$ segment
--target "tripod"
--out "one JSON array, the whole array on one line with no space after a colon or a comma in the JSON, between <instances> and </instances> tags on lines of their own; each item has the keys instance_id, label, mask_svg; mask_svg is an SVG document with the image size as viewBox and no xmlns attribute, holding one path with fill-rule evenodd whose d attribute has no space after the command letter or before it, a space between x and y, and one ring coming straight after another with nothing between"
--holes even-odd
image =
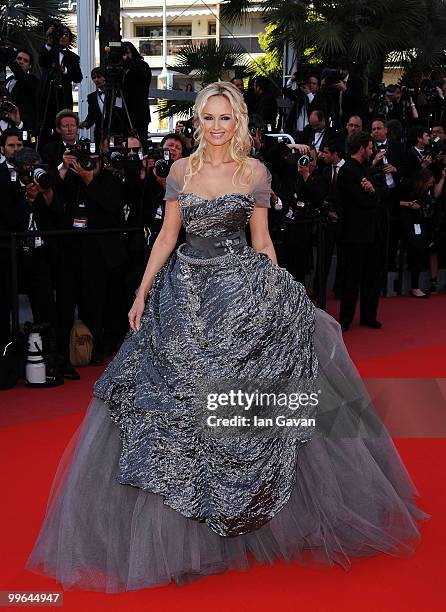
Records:
<instances>
[{"instance_id":1,"label":"tripod","mask_svg":"<svg viewBox=\"0 0 446 612\"><path fill-rule=\"evenodd\" d=\"M116 99L119 98L121 99L130 130L134 131L133 123L131 119L123 92L121 82L114 79L107 83L101 125L101 140L105 137L110 137L113 119L116 112L115 108ZM121 116L121 127L123 127L123 119Z\"/></svg>"},{"instance_id":2,"label":"tripod","mask_svg":"<svg viewBox=\"0 0 446 612\"><path fill-rule=\"evenodd\" d=\"M37 145L37 148L40 148L42 139L46 128L49 116L50 106L50 101L54 100L56 113L60 110L66 108L66 103L65 94L63 88L62 75L60 74L59 53L59 49L58 45L53 45L51 52L53 56L51 65L49 69L47 78L48 88L45 101L43 114L40 127Z\"/></svg>"}]
</instances>

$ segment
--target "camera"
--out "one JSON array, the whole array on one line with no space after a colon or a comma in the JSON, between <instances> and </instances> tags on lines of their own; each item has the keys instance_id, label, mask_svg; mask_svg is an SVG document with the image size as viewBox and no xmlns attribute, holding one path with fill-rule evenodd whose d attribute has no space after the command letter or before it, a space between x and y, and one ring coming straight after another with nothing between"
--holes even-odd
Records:
<instances>
[{"instance_id":1,"label":"camera","mask_svg":"<svg viewBox=\"0 0 446 612\"><path fill-rule=\"evenodd\" d=\"M310 155L306 154L304 154L298 158L297 163L300 167L305 167L309 165L311 163L312 159Z\"/></svg>"},{"instance_id":2,"label":"camera","mask_svg":"<svg viewBox=\"0 0 446 612\"><path fill-rule=\"evenodd\" d=\"M253 138L257 136L257 132L259 128L254 124L253 123L249 123L248 125L248 129L249 133Z\"/></svg>"},{"instance_id":3,"label":"camera","mask_svg":"<svg viewBox=\"0 0 446 612\"><path fill-rule=\"evenodd\" d=\"M49 171L48 166L42 164L36 165L23 164L18 164L17 172L21 182L26 185L34 181L36 183L43 189L47 190L51 188L56 184L53 175Z\"/></svg>"},{"instance_id":4,"label":"camera","mask_svg":"<svg viewBox=\"0 0 446 612\"><path fill-rule=\"evenodd\" d=\"M60 38L65 35L70 36L70 30L59 21L54 19L49 19L44 21L44 27L47 31L51 26L54 30L47 36L50 40L50 44L55 47L58 47Z\"/></svg>"},{"instance_id":5,"label":"camera","mask_svg":"<svg viewBox=\"0 0 446 612\"><path fill-rule=\"evenodd\" d=\"M343 81L343 77L341 73L338 69L327 68L323 71L321 76L324 81L324 87L327 89L333 89L339 82Z\"/></svg>"},{"instance_id":6,"label":"camera","mask_svg":"<svg viewBox=\"0 0 446 612\"><path fill-rule=\"evenodd\" d=\"M121 41L111 41L105 49L105 72L107 84L117 84L122 82L124 71L124 57L125 47Z\"/></svg>"},{"instance_id":7,"label":"camera","mask_svg":"<svg viewBox=\"0 0 446 612\"><path fill-rule=\"evenodd\" d=\"M169 150L163 148L162 153L163 157L159 159L155 163L155 170L158 177L163 178L167 178L168 175L173 162L171 159L171 155Z\"/></svg>"},{"instance_id":8,"label":"camera","mask_svg":"<svg viewBox=\"0 0 446 612\"><path fill-rule=\"evenodd\" d=\"M5 97L3 97L3 99L0 105L0 118L4 120L8 120L8 115L16 110L17 110L15 105Z\"/></svg>"},{"instance_id":9,"label":"camera","mask_svg":"<svg viewBox=\"0 0 446 612\"><path fill-rule=\"evenodd\" d=\"M17 49L9 45L5 44L3 39L0 36L0 66L6 66L11 64L15 59L17 55Z\"/></svg>"},{"instance_id":10,"label":"camera","mask_svg":"<svg viewBox=\"0 0 446 612\"><path fill-rule=\"evenodd\" d=\"M92 143L89 139L85 138L78 141L78 143L71 145L67 144L66 147L69 151L72 156L76 158L80 166L85 170L89 171L93 170L96 166L96 160L90 156L96 154L96 148L95 143Z\"/></svg>"}]
</instances>

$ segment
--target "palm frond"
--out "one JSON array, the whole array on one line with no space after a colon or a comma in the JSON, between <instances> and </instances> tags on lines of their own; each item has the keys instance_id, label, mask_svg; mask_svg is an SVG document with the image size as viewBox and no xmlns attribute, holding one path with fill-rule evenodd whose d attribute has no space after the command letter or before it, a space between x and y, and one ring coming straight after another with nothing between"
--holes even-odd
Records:
<instances>
[{"instance_id":1,"label":"palm frond","mask_svg":"<svg viewBox=\"0 0 446 612\"><path fill-rule=\"evenodd\" d=\"M194 102L190 101L185 101L169 100L165 99L160 101L156 107L156 112L161 120L175 116L177 116L181 119L187 120L193 116L193 110Z\"/></svg>"},{"instance_id":2,"label":"palm frond","mask_svg":"<svg viewBox=\"0 0 446 612\"><path fill-rule=\"evenodd\" d=\"M244 22L248 13L248 9L251 3L250 0L227 0L220 4L220 15L223 20L224 21L229 24L240 24Z\"/></svg>"}]
</instances>

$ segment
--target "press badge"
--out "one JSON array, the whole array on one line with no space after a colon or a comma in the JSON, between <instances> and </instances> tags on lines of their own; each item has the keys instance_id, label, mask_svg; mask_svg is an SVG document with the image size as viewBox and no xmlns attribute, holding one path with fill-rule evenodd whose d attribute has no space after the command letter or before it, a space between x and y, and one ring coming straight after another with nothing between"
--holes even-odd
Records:
<instances>
[{"instance_id":1,"label":"press badge","mask_svg":"<svg viewBox=\"0 0 446 612\"><path fill-rule=\"evenodd\" d=\"M87 218L82 218L78 217L73 219L73 228L80 228L84 229L87 228Z\"/></svg>"},{"instance_id":2,"label":"press badge","mask_svg":"<svg viewBox=\"0 0 446 612\"><path fill-rule=\"evenodd\" d=\"M414 224L414 227L415 235L421 235L422 231L421 233L421 228L420 224Z\"/></svg>"}]
</instances>

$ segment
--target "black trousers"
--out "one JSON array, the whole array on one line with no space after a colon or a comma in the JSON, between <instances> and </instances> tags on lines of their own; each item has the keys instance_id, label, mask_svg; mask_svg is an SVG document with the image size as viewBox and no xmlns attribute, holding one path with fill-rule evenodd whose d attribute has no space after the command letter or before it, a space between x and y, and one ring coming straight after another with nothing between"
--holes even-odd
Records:
<instances>
[{"instance_id":1,"label":"black trousers","mask_svg":"<svg viewBox=\"0 0 446 612\"><path fill-rule=\"evenodd\" d=\"M18 274L18 284L19 292L28 296L33 316L33 322L37 324L48 323L55 329L56 325L56 309L54 295L53 274L50 254L47 247L43 246L26 253L20 250L17 254ZM0 343L5 343L11 334L12 283L11 268L11 259L9 251L1 249L0 254L0 285L1 289L0 306Z\"/></svg>"},{"instance_id":2,"label":"black trousers","mask_svg":"<svg viewBox=\"0 0 446 612\"><path fill-rule=\"evenodd\" d=\"M9 340L11 333L11 328L10 321L12 296L11 295L12 290L11 271L11 259L9 249L3 246L0 250L0 344L3 344Z\"/></svg>"},{"instance_id":3,"label":"black trousers","mask_svg":"<svg viewBox=\"0 0 446 612\"><path fill-rule=\"evenodd\" d=\"M354 317L357 300L360 292L360 320L365 323L376 320L380 293L382 258L382 247L379 243L369 244L350 244L342 244L343 260L343 278L341 292L340 314L339 318L342 323L350 325Z\"/></svg>"},{"instance_id":4,"label":"black trousers","mask_svg":"<svg viewBox=\"0 0 446 612\"><path fill-rule=\"evenodd\" d=\"M342 246L339 241L339 238L341 230L340 222L335 223L330 223L325 227L324 242L324 266L325 280L327 282L335 248L336 247L337 262L335 279L333 289L335 294L339 296L342 283L343 266L342 261ZM316 273L314 284L314 290L317 295L319 292L318 277ZM317 257L321 256L318 251ZM318 265L316 263L316 271Z\"/></svg>"},{"instance_id":5,"label":"black trousers","mask_svg":"<svg viewBox=\"0 0 446 612\"><path fill-rule=\"evenodd\" d=\"M53 329L55 329L56 323L56 310L53 277L50 258L50 253L45 245L27 252L19 251L18 258L19 292L27 295L29 299L33 316L33 320L35 324L46 323L50 323Z\"/></svg>"},{"instance_id":6,"label":"black trousers","mask_svg":"<svg viewBox=\"0 0 446 612\"><path fill-rule=\"evenodd\" d=\"M286 258L286 268L293 276L296 281L305 284L305 276L311 270L312 260L312 221L307 224L288 224L284 233L284 243Z\"/></svg>"},{"instance_id":7,"label":"black trousers","mask_svg":"<svg viewBox=\"0 0 446 612\"><path fill-rule=\"evenodd\" d=\"M87 244L88 238L80 238L76 244L73 239L60 249L56 291L57 321L57 338L58 352L64 359L68 360L70 335L74 320L76 306L78 306L78 315L90 330L93 336L95 352L102 353L103 349L104 323L104 315L107 296L107 290L111 273L104 258L97 249L92 249L92 243Z\"/></svg>"}]
</instances>

